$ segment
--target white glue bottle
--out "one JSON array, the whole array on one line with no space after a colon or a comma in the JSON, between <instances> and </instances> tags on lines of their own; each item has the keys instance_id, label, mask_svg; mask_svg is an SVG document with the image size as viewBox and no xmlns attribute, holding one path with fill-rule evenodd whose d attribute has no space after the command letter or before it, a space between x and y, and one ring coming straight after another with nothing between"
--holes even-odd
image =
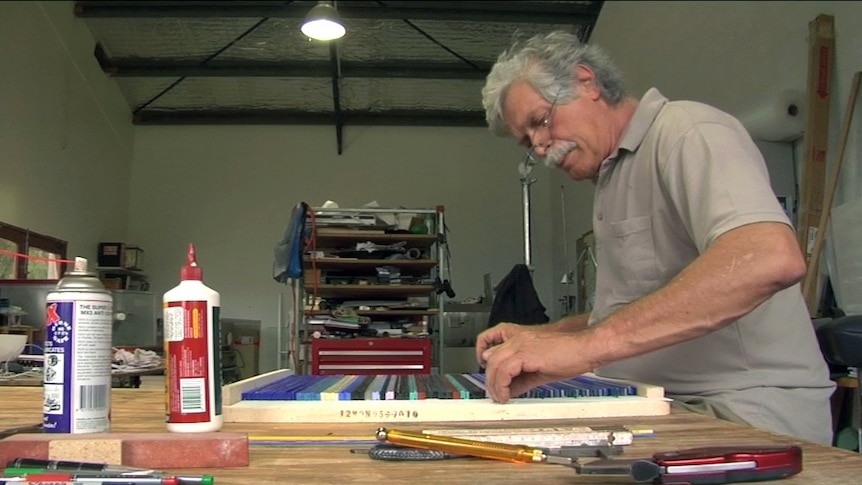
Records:
<instances>
[{"instance_id":1,"label":"white glue bottle","mask_svg":"<svg viewBox=\"0 0 862 485\"><path fill-rule=\"evenodd\" d=\"M167 430L173 432L207 432L218 431L223 425L222 406L222 381L220 369L220 294L202 283L202 269L197 265L194 244L189 244L186 265L182 268L180 284L163 295L163 308L165 359L166 406Z\"/></svg>"}]
</instances>

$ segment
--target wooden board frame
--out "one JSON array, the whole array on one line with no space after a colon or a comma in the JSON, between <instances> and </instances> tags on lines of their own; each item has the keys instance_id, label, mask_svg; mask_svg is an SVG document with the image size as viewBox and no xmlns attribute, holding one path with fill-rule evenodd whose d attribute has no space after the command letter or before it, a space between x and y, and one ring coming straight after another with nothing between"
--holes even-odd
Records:
<instances>
[{"instance_id":1,"label":"wooden board frame","mask_svg":"<svg viewBox=\"0 0 862 485\"><path fill-rule=\"evenodd\" d=\"M602 378L606 380L637 386L638 396L531 399L513 399L507 404L494 403L489 399L457 399L322 401L243 401L241 397L243 392L261 387L294 374L292 370L277 370L225 386L223 392L223 414L225 422L258 423L264 422L281 423L381 423L488 421L529 420L546 420L666 415L670 413L670 400L665 398L663 387L633 382Z\"/></svg>"}]
</instances>

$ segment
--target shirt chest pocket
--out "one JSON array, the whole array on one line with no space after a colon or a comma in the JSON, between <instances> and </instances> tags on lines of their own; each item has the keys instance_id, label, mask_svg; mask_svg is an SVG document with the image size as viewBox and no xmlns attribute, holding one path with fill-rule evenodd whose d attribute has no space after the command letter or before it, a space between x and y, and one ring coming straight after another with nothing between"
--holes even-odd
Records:
<instances>
[{"instance_id":1,"label":"shirt chest pocket","mask_svg":"<svg viewBox=\"0 0 862 485\"><path fill-rule=\"evenodd\" d=\"M607 246L607 252L610 268L616 273L612 279L617 283L611 290L615 297L624 301L631 301L658 289L661 284L659 280L658 262L655 249L652 221L651 216L641 216L610 223L609 228Z\"/></svg>"}]
</instances>

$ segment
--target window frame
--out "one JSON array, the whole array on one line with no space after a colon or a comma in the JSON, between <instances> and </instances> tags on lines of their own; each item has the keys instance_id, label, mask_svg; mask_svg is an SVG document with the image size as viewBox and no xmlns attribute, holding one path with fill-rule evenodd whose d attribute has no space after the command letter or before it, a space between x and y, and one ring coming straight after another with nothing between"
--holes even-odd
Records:
<instances>
[{"instance_id":1,"label":"window frame","mask_svg":"<svg viewBox=\"0 0 862 485\"><path fill-rule=\"evenodd\" d=\"M29 250L33 248L59 255L59 260L66 260L67 256L68 242L54 237L38 233L0 221L0 238L6 239L18 245L18 253L26 255L29 254ZM27 278L29 258L16 257L15 262L15 273L16 277L12 279L0 279L0 281L37 281ZM64 274L66 270L66 262L60 262L59 274Z\"/></svg>"}]
</instances>

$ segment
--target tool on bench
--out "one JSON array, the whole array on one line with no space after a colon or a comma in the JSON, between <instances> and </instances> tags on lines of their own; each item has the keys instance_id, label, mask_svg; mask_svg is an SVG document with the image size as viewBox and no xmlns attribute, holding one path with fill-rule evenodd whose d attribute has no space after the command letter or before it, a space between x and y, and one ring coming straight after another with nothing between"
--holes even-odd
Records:
<instances>
[{"instance_id":1,"label":"tool on bench","mask_svg":"<svg viewBox=\"0 0 862 485\"><path fill-rule=\"evenodd\" d=\"M597 460L581 463L577 457L565 456L528 446L479 441L383 428L378 428L376 438L382 442L458 455L465 455L521 463L545 463L569 466L582 475L602 475L631 477L636 481L668 485L677 484L682 485L717 484L780 479L800 473L802 467L802 452L800 447L793 445L767 446L742 446L708 447L658 453L649 458L620 460L603 457Z\"/></svg>"},{"instance_id":2,"label":"tool on bench","mask_svg":"<svg viewBox=\"0 0 862 485\"><path fill-rule=\"evenodd\" d=\"M410 447L388 443L379 443L370 448L350 449L351 453L358 454L366 454L372 459L387 461L427 461L469 457L473 455L451 453L443 451ZM606 458L612 455L618 455L622 453L622 447L609 445L605 446L593 446L586 445L582 446L564 447L551 450L542 448L543 452L557 456L572 458L583 457Z\"/></svg>"},{"instance_id":3,"label":"tool on bench","mask_svg":"<svg viewBox=\"0 0 862 485\"><path fill-rule=\"evenodd\" d=\"M396 445L440 451L448 453L523 463L552 463L568 465L572 464L572 458L547 454L544 450L523 445L514 445L499 443L470 440L445 436L440 436L392 429L378 428L376 438L380 441L385 441Z\"/></svg>"},{"instance_id":4,"label":"tool on bench","mask_svg":"<svg viewBox=\"0 0 862 485\"><path fill-rule=\"evenodd\" d=\"M83 471L89 471L105 473L123 473L130 474L132 473L145 474L155 473L155 470L127 467L107 464L88 462L57 460L50 460L23 458L15 458L7 462L6 467L12 469L19 469L23 468L30 469L55 470L68 472Z\"/></svg>"},{"instance_id":5,"label":"tool on bench","mask_svg":"<svg viewBox=\"0 0 862 485\"><path fill-rule=\"evenodd\" d=\"M214 485L214 477L210 475L174 475L151 469L135 468L101 463L23 458L17 458L8 461L2 475L0 482L16 476L35 476L47 474L68 474L76 477L103 478L108 476L132 479L145 478L154 478L170 480L164 484L175 482L180 485ZM105 480L118 483L124 480Z\"/></svg>"},{"instance_id":6,"label":"tool on bench","mask_svg":"<svg viewBox=\"0 0 862 485\"><path fill-rule=\"evenodd\" d=\"M540 427L518 428L461 428L422 430L423 433L441 436L448 436L473 440L525 445L556 450L577 447L604 447L608 445L623 446L632 444L635 436L653 436L652 430L619 426L606 426L596 429L583 427Z\"/></svg>"},{"instance_id":7,"label":"tool on bench","mask_svg":"<svg viewBox=\"0 0 862 485\"><path fill-rule=\"evenodd\" d=\"M569 457L605 457L622 454L624 445L631 445L634 436L652 435L652 430L634 429L618 426L597 429L586 427L479 428L472 428L423 430L422 434L433 434L437 436L458 438L476 441L523 445L534 449L539 448L546 453ZM404 447L392 444L378 444L370 449L353 449L352 453L367 453L371 459L397 461L418 460L425 461L469 456L424 449Z\"/></svg>"},{"instance_id":8,"label":"tool on bench","mask_svg":"<svg viewBox=\"0 0 862 485\"><path fill-rule=\"evenodd\" d=\"M6 438L20 433L41 433L43 426L41 422L41 423L22 426L0 430L0 439Z\"/></svg>"},{"instance_id":9,"label":"tool on bench","mask_svg":"<svg viewBox=\"0 0 862 485\"><path fill-rule=\"evenodd\" d=\"M622 475L631 476L637 482L645 482L669 485L681 485L718 484L773 480L789 477L802 471L802 452L800 447L793 445L779 445L777 446L717 446L658 453L654 454L651 459L620 460L616 459L606 459L583 464L576 463L572 466L580 475Z\"/></svg>"},{"instance_id":10,"label":"tool on bench","mask_svg":"<svg viewBox=\"0 0 862 485\"><path fill-rule=\"evenodd\" d=\"M523 463L550 463L568 465L573 465L573 458L550 453L543 449L530 446L471 440L447 436L443 436L399 430L379 428L375 437L380 441L408 447L439 451L456 455L463 455Z\"/></svg>"},{"instance_id":11,"label":"tool on bench","mask_svg":"<svg viewBox=\"0 0 862 485\"><path fill-rule=\"evenodd\" d=\"M462 458L469 457L471 455L450 453L445 451L424 449L408 447L389 443L380 443L370 448L354 449L350 449L351 453L358 454L368 454L369 458L377 460L388 461L430 461L457 458Z\"/></svg>"}]
</instances>

